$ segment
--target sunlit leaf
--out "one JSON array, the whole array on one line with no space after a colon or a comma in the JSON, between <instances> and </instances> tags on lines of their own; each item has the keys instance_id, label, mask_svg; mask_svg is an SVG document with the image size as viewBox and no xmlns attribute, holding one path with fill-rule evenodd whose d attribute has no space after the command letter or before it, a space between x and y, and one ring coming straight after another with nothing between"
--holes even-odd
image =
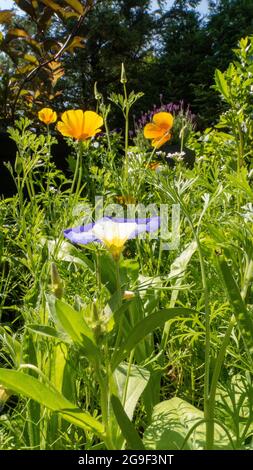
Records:
<instances>
[{"instance_id":1,"label":"sunlit leaf","mask_svg":"<svg viewBox=\"0 0 253 470\"><path fill-rule=\"evenodd\" d=\"M79 36L75 36L71 41L68 46L67 46L65 50L70 50L68 51L73 52L75 48L85 48L85 45L83 43L84 38Z\"/></svg>"},{"instance_id":2,"label":"sunlit leaf","mask_svg":"<svg viewBox=\"0 0 253 470\"><path fill-rule=\"evenodd\" d=\"M102 424L88 413L83 411L75 405L69 401L62 395L37 379L22 372L14 370L0 369L0 380L1 384L17 393L32 399L49 409L60 414L65 420L81 428L90 430L100 435L103 434L104 429Z\"/></svg>"},{"instance_id":3,"label":"sunlit leaf","mask_svg":"<svg viewBox=\"0 0 253 470\"><path fill-rule=\"evenodd\" d=\"M220 270L221 275L226 289L227 294L230 304L239 326L245 346L251 355L253 350L253 321L251 313L248 310L241 296L240 290L233 276L230 268L223 256L218 256L218 263Z\"/></svg>"},{"instance_id":4,"label":"sunlit leaf","mask_svg":"<svg viewBox=\"0 0 253 470\"><path fill-rule=\"evenodd\" d=\"M137 404L140 397L148 383L150 376L150 372L146 369L143 368L136 365L131 365L130 371L128 376L128 372L129 365L126 363L121 363L114 372L114 379L118 389L118 395L122 402L125 392L125 388L127 384L127 392L125 398L125 403L122 403L126 414L130 420L132 420L135 408ZM127 383L127 376L129 381Z\"/></svg>"},{"instance_id":5,"label":"sunlit leaf","mask_svg":"<svg viewBox=\"0 0 253 470\"><path fill-rule=\"evenodd\" d=\"M126 357L129 352L145 338L148 334L153 333L155 329L164 325L166 321L170 319L182 316L188 314L197 313L191 309L178 307L178 308L165 309L150 315L146 317L135 325L132 330L129 334L127 340L121 345L120 350L115 352L112 358L112 369L114 370L121 361Z\"/></svg>"},{"instance_id":6,"label":"sunlit leaf","mask_svg":"<svg viewBox=\"0 0 253 470\"><path fill-rule=\"evenodd\" d=\"M65 20L71 17L72 16L77 16L77 13L73 11L72 12L68 12L64 10L64 8L56 3L55 1L51 0L40 0L42 3L49 7L63 20Z\"/></svg>"},{"instance_id":7,"label":"sunlit leaf","mask_svg":"<svg viewBox=\"0 0 253 470\"><path fill-rule=\"evenodd\" d=\"M143 443L139 435L135 429L132 423L125 412L123 407L120 401L114 394L111 398L112 407L118 423L123 434L127 442L129 449L134 450L145 450Z\"/></svg>"},{"instance_id":8,"label":"sunlit leaf","mask_svg":"<svg viewBox=\"0 0 253 470\"><path fill-rule=\"evenodd\" d=\"M24 56L24 60L25 60L35 65L35 66L39 64L39 63L36 57L30 54L25 54Z\"/></svg>"},{"instance_id":9,"label":"sunlit leaf","mask_svg":"<svg viewBox=\"0 0 253 470\"><path fill-rule=\"evenodd\" d=\"M0 11L0 23L3 24L9 24L11 22L13 14L12 10L4 10Z\"/></svg>"},{"instance_id":10,"label":"sunlit leaf","mask_svg":"<svg viewBox=\"0 0 253 470\"><path fill-rule=\"evenodd\" d=\"M82 4L77 0L64 0L72 9L80 15L83 15L84 11L84 8Z\"/></svg>"},{"instance_id":11,"label":"sunlit leaf","mask_svg":"<svg viewBox=\"0 0 253 470\"><path fill-rule=\"evenodd\" d=\"M186 436L193 426L199 422L199 426L195 429L184 446L184 449L188 449L200 450L205 448L206 436L206 427L205 423L200 421L205 417L203 412L187 402L177 397L171 399L160 403L154 407L151 424L146 430L144 434L144 443L146 448L153 450L178 450L183 446ZM232 447L225 431L217 424L215 424L214 448L219 449L228 449Z\"/></svg>"}]
</instances>

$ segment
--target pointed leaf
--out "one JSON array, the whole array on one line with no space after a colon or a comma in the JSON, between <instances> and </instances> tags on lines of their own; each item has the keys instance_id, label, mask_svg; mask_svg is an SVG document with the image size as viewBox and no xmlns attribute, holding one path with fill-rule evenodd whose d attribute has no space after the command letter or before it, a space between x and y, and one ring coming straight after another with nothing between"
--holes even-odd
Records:
<instances>
[{"instance_id":1,"label":"pointed leaf","mask_svg":"<svg viewBox=\"0 0 253 470\"><path fill-rule=\"evenodd\" d=\"M124 407L125 412L130 420L132 420L135 408L137 404L140 397L148 383L150 377L150 373L148 370L135 365L131 366L130 374L128 380L126 397ZM125 392L126 383L128 372L128 367L129 367L127 363L121 363L114 372L114 379L118 389L118 395L122 402Z\"/></svg>"},{"instance_id":2,"label":"pointed leaf","mask_svg":"<svg viewBox=\"0 0 253 470\"><path fill-rule=\"evenodd\" d=\"M165 322L171 319L191 313L196 313L193 309L182 308L178 307L178 308L165 309L151 315L150 315L137 323L129 334L128 338L124 344L120 346L120 351L115 352L112 358L112 370L114 370L117 366L139 342L143 340L147 335L151 333L157 328L163 326Z\"/></svg>"},{"instance_id":3,"label":"pointed leaf","mask_svg":"<svg viewBox=\"0 0 253 470\"><path fill-rule=\"evenodd\" d=\"M65 330L75 343L84 348L86 353L88 357L97 358L99 361L100 356L99 351L96 346L93 332L88 326L82 317L82 313L75 310L70 306L64 302L57 299L55 302L55 310L58 318L64 330Z\"/></svg>"},{"instance_id":4,"label":"pointed leaf","mask_svg":"<svg viewBox=\"0 0 253 470\"><path fill-rule=\"evenodd\" d=\"M123 407L119 399L114 394L111 398L112 405L115 416L123 434L127 442L129 449L134 450L145 450L143 443L139 435L125 412Z\"/></svg>"},{"instance_id":5,"label":"pointed leaf","mask_svg":"<svg viewBox=\"0 0 253 470\"><path fill-rule=\"evenodd\" d=\"M223 96L226 101L229 101L229 90L227 82L224 75L220 70L216 69L215 72L215 78L216 86L218 90Z\"/></svg>"},{"instance_id":6,"label":"pointed leaf","mask_svg":"<svg viewBox=\"0 0 253 470\"><path fill-rule=\"evenodd\" d=\"M62 395L37 379L22 372L14 370L0 369L0 382L1 384L19 394L23 395L36 401L53 411L58 413L67 421L81 428L91 430L97 434L102 435L104 431L103 425L88 413L83 411L74 404L69 401Z\"/></svg>"},{"instance_id":7,"label":"pointed leaf","mask_svg":"<svg viewBox=\"0 0 253 470\"><path fill-rule=\"evenodd\" d=\"M226 288L227 294L229 300L240 329L244 343L250 354L252 354L253 350L253 321L252 316L248 310L243 300L238 286L232 275L231 270L223 256L218 256L218 263L223 281Z\"/></svg>"}]
</instances>

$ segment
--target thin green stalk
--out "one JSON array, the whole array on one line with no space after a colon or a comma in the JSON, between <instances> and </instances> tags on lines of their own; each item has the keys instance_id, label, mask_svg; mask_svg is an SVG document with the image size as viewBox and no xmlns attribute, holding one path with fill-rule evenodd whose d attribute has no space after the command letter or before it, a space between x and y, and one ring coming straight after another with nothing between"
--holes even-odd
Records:
<instances>
[{"instance_id":1,"label":"thin green stalk","mask_svg":"<svg viewBox=\"0 0 253 470\"><path fill-rule=\"evenodd\" d=\"M82 143L78 143L77 156L77 157L74 176L72 181L71 190L71 194L75 193L74 192L74 190L77 196L79 191L80 187L81 176L80 175L82 171L81 164L82 166ZM76 186L76 190L75 191L75 186Z\"/></svg>"},{"instance_id":2,"label":"thin green stalk","mask_svg":"<svg viewBox=\"0 0 253 470\"><path fill-rule=\"evenodd\" d=\"M144 169L144 170L138 184L138 188L137 193L141 187L142 182L145 177L145 173L148 168L157 148L158 147L154 147L145 166Z\"/></svg>"},{"instance_id":3,"label":"thin green stalk","mask_svg":"<svg viewBox=\"0 0 253 470\"><path fill-rule=\"evenodd\" d=\"M204 292L205 302L205 363L204 386L204 414L206 421L206 449L211 450L213 446L214 434L214 424L213 420L210 420L209 394L210 368L210 353L211 341L210 318L209 293L204 264L204 258L203 260L202 249L198 237L196 237L196 241L198 246L202 283Z\"/></svg>"},{"instance_id":4,"label":"thin green stalk","mask_svg":"<svg viewBox=\"0 0 253 470\"><path fill-rule=\"evenodd\" d=\"M49 125L47 125L47 137L48 153L48 157L46 163L46 173L47 177L46 188L46 193L48 197L49 195L49 191L50 179L49 181L50 165L51 149L51 145L50 132Z\"/></svg>"},{"instance_id":5,"label":"thin green stalk","mask_svg":"<svg viewBox=\"0 0 253 470\"><path fill-rule=\"evenodd\" d=\"M214 372L213 372L211 384L209 398L209 415L213 420L214 416L215 400L216 390L221 370L221 369L223 365L226 352L228 344L229 344L231 334L236 322L234 315L233 315L230 321L228 326L220 349L216 360L215 365Z\"/></svg>"},{"instance_id":6,"label":"thin green stalk","mask_svg":"<svg viewBox=\"0 0 253 470\"><path fill-rule=\"evenodd\" d=\"M124 96L125 100L125 175L127 180L128 178L128 172L129 166L128 156L128 152L129 132L129 109L127 92L126 85L127 84L123 83Z\"/></svg>"},{"instance_id":7,"label":"thin green stalk","mask_svg":"<svg viewBox=\"0 0 253 470\"><path fill-rule=\"evenodd\" d=\"M111 438L110 426L109 413L109 400L110 400L108 387L107 380L104 379L101 372L101 364L96 364L95 368L96 372L96 374L100 389L101 401L102 421L105 427L105 443L108 450L113 450L113 446Z\"/></svg>"},{"instance_id":8,"label":"thin green stalk","mask_svg":"<svg viewBox=\"0 0 253 470\"><path fill-rule=\"evenodd\" d=\"M108 126L107 117L104 117L104 123L106 134L108 146L109 151L111 154L112 148L111 146L110 135Z\"/></svg>"},{"instance_id":9,"label":"thin green stalk","mask_svg":"<svg viewBox=\"0 0 253 470\"><path fill-rule=\"evenodd\" d=\"M116 290L118 294L118 307L119 309L122 304L122 294L121 289L120 270L120 262L119 260L115 260L115 264L116 272L115 270L116 276ZM121 312L120 320L119 318L118 330L115 345L114 350L115 348L115 352L118 348L120 343L121 337L122 328L124 317Z\"/></svg>"},{"instance_id":10,"label":"thin green stalk","mask_svg":"<svg viewBox=\"0 0 253 470\"><path fill-rule=\"evenodd\" d=\"M206 449L211 450L213 446L214 434L214 422L212 418L212 414L209 407L210 367L210 360L211 338L210 317L209 294L209 290L206 275L204 261L201 244L200 245L199 235L200 223L199 223L197 231L195 229L193 223L189 214L183 203L178 195L177 196L178 202L180 203L186 217L191 228L197 245L201 272L201 276L204 295L205 311L205 360L204 383L204 417L206 421Z\"/></svg>"}]
</instances>

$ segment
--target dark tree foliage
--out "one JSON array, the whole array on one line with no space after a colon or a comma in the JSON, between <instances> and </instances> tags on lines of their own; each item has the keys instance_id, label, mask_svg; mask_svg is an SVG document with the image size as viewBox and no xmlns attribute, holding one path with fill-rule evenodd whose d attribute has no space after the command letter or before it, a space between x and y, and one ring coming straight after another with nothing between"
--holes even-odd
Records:
<instances>
[{"instance_id":1,"label":"dark tree foliage","mask_svg":"<svg viewBox=\"0 0 253 470\"><path fill-rule=\"evenodd\" d=\"M122 61L124 62L127 73L129 88L133 88L137 91L142 88L143 82L147 77L142 77L146 59L152 47L151 40L155 24L150 11L151 1L139 0L117 0L113 1L100 2L94 10L88 16L83 25L83 32L87 38L84 49L78 51L76 55L66 60L67 77L68 99L77 102L82 106L88 106L94 103L94 83L97 82L98 90L105 95L120 88L119 81Z\"/></svg>"},{"instance_id":2,"label":"dark tree foliage","mask_svg":"<svg viewBox=\"0 0 253 470\"><path fill-rule=\"evenodd\" d=\"M234 60L233 49L237 47L238 41L243 37L253 35L253 0L220 0L218 1L210 1L210 12L206 23L202 25L205 41L205 51L199 63L196 68L196 82L194 88L193 104L198 113L202 116L204 124L209 124L216 120L221 110L221 104L216 92L212 88L215 69L226 70L230 62Z\"/></svg>"},{"instance_id":3,"label":"dark tree foliage","mask_svg":"<svg viewBox=\"0 0 253 470\"><path fill-rule=\"evenodd\" d=\"M129 90L144 91L144 97L135 105L134 112L137 116L143 111L151 110L154 104L159 105L162 94L163 103L182 100L192 108L194 112L199 115L199 122L203 127L215 121L221 109L219 97L212 87L216 67L224 71L233 58L232 49L236 47L239 39L248 35L253 35L253 0L209 0L209 14L202 19L197 10L200 0L174 0L173 5L168 6L167 0L159 0L157 10L153 11L153 0L97 0L94 7L85 18L82 29L78 34L85 39L72 54L66 53L63 58L65 75L60 78L55 90L61 89L65 91L52 105L61 110L70 107L96 107L93 89L96 81L98 90L107 96L113 91L119 92L121 88L119 81L122 61L124 62L128 79L127 86ZM63 33L61 22L56 16L50 30L46 32L50 37L59 41ZM65 26L71 31L73 20L69 19ZM0 91L4 88L4 81L0 79ZM114 125L117 126L118 115L116 113Z\"/></svg>"}]
</instances>

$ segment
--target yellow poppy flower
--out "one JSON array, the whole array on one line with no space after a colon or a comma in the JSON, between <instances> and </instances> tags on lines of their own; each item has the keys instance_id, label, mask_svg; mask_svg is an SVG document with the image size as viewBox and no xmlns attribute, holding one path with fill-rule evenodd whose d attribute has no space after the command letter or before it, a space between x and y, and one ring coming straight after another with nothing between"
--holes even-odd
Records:
<instances>
[{"instance_id":1,"label":"yellow poppy flower","mask_svg":"<svg viewBox=\"0 0 253 470\"><path fill-rule=\"evenodd\" d=\"M91 111L74 110L70 110L63 113L61 117L61 121L57 122L57 128L60 133L65 136L74 138L81 141L88 139L94 136L102 130L100 128L103 124L103 118L95 112Z\"/></svg>"},{"instance_id":2,"label":"yellow poppy flower","mask_svg":"<svg viewBox=\"0 0 253 470\"><path fill-rule=\"evenodd\" d=\"M167 142L171 137L171 133L170 131L173 125L173 117L170 113L164 112L159 112L153 116L153 122L147 124L144 128L144 135L146 139L152 139L152 146L158 148Z\"/></svg>"},{"instance_id":3,"label":"yellow poppy flower","mask_svg":"<svg viewBox=\"0 0 253 470\"><path fill-rule=\"evenodd\" d=\"M50 108L43 108L38 112L38 116L39 120L43 122L44 124L48 125L55 122L57 119L57 115L55 111L54 111Z\"/></svg>"}]
</instances>

